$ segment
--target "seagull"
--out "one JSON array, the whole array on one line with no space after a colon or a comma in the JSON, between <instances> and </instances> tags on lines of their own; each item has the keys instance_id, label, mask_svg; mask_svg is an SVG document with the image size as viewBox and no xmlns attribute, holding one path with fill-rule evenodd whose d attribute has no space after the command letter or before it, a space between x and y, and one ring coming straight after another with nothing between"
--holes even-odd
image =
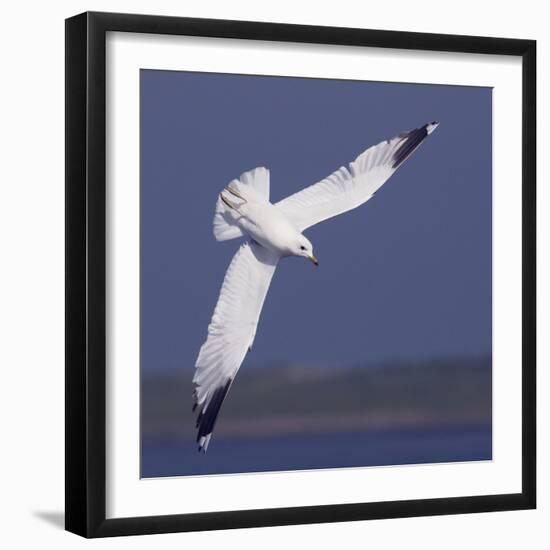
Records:
<instances>
[{"instance_id":1,"label":"seagull","mask_svg":"<svg viewBox=\"0 0 550 550\"><path fill-rule=\"evenodd\" d=\"M346 167L342 167L326 178L276 203L270 203L270 178L268 169L261 167L245 172L237 179L232 180L218 196L213 223L213 233L218 242L242 237L246 239L233 257L227 270L207 333L207 337L198 354L193 381L193 410L197 415L196 423L198 450L206 453L221 406L247 353L252 347L264 301L272 278L280 259L290 256L304 257L319 266L311 243L302 231L320 222L356 208L372 198L375 193L436 128L439 122L432 122L368 148Z\"/></svg>"}]
</instances>

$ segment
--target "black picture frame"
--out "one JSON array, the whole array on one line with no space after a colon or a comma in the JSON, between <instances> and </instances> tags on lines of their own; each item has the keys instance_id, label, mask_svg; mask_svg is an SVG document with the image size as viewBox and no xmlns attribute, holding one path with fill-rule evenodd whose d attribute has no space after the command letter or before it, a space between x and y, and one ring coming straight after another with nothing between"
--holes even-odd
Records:
<instances>
[{"instance_id":1,"label":"black picture frame","mask_svg":"<svg viewBox=\"0 0 550 550\"><path fill-rule=\"evenodd\" d=\"M536 41L527 40L448 35L173 17L88 12L66 19L66 529L83 537L98 537L313 523L529 509L536 507L536 178ZM105 43L107 31L179 35L389 48L519 56L523 66L522 133L522 339L522 492L511 494L336 505L321 504L317 506L106 519L106 411L106 178Z\"/></svg>"}]
</instances>

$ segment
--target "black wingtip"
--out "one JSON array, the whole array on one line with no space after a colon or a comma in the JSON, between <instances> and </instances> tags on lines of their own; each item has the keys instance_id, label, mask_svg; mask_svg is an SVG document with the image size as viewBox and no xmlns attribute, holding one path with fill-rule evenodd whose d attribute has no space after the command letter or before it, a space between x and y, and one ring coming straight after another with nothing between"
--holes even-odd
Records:
<instances>
[{"instance_id":1,"label":"black wingtip","mask_svg":"<svg viewBox=\"0 0 550 550\"><path fill-rule=\"evenodd\" d=\"M196 442L199 443L199 451L206 453L209 437L212 433L222 404L228 392L233 380L232 377L226 381L224 385L220 386L214 391L212 395L205 404L201 405L196 423L197 433ZM201 444L201 439L206 437L206 445ZM198 406L195 403L194 409Z\"/></svg>"},{"instance_id":2,"label":"black wingtip","mask_svg":"<svg viewBox=\"0 0 550 550\"><path fill-rule=\"evenodd\" d=\"M424 140L440 123L436 121L433 121L409 132L405 133L402 137L402 141L393 156L393 161L392 168L395 169L399 167L416 149Z\"/></svg>"}]
</instances>

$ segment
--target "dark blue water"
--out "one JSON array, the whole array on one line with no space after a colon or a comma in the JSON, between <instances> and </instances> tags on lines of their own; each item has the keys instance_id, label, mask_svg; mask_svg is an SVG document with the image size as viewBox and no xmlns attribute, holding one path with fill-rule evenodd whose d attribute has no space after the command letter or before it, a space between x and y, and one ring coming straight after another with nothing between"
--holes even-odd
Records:
<instances>
[{"instance_id":1,"label":"dark blue water","mask_svg":"<svg viewBox=\"0 0 550 550\"><path fill-rule=\"evenodd\" d=\"M469 429L458 429L326 434L247 439L213 439L206 455L198 453L194 441L179 441L144 438L142 448L142 477L154 477L316 469L333 468L488 460L492 459L492 437L490 428Z\"/></svg>"}]
</instances>

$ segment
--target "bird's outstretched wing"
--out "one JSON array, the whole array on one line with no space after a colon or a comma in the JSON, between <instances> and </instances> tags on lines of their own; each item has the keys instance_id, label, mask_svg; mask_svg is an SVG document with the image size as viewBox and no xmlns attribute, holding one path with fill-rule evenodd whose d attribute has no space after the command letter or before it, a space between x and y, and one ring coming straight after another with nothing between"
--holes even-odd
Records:
<instances>
[{"instance_id":1,"label":"bird's outstretched wing","mask_svg":"<svg viewBox=\"0 0 550 550\"><path fill-rule=\"evenodd\" d=\"M355 208L369 200L374 194L416 149L437 126L438 122L433 122L371 147L358 156L348 167L342 167L325 179L302 190L275 204L297 228L302 231L320 222Z\"/></svg>"},{"instance_id":2,"label":"bird's outstretched wing","mask_svg":"<svg viewBox=\"0 0 550 550\"><path fill-rule=\"evenodd\" d=\"M261 310L273 275L279 259L277 255L253 242L242 244L233 258L226 273L215 310L208 328L207 338L201 348L195 365L196 369L193 380L194 386L194 410L198 410L197 427L197 441L200 449L206 452L219 411L234 378L247 352L252 346Z\"/></svg>"}]
</instances>

